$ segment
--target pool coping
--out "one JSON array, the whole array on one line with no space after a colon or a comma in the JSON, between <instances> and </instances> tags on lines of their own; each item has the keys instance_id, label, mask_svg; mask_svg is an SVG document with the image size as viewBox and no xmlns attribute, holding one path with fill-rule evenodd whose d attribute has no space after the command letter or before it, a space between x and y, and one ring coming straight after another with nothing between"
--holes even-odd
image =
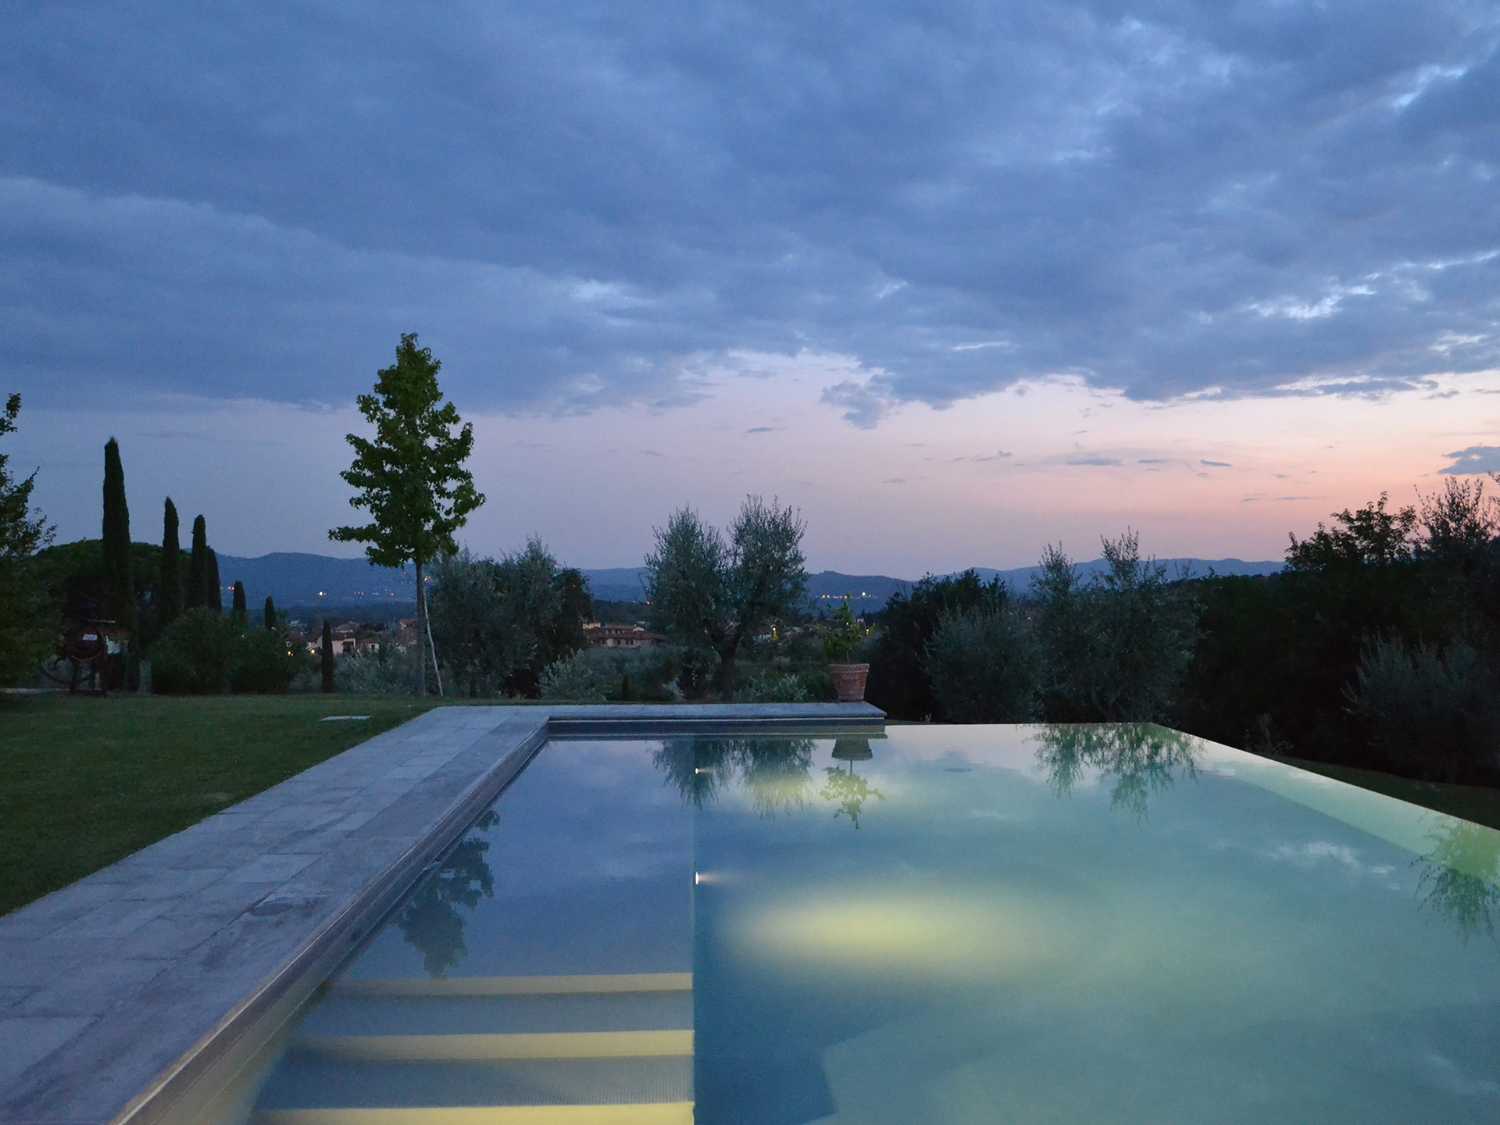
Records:
<instances>
[{"instance_id":1,"label":"pool coping","mask_svg":"<svg viewBox=\"0 0 1500 1125\"><path fill-rule=\"evenodd\" d=\"M270 1030L301 1003L552 738L570 738L883 729L885 713L867 704L648 705L441 707L375 737L0 919L0 1121L12 1125L97 1125L191 1120L217 1077L260 1047Z\"/></svg>"}]
</instances>

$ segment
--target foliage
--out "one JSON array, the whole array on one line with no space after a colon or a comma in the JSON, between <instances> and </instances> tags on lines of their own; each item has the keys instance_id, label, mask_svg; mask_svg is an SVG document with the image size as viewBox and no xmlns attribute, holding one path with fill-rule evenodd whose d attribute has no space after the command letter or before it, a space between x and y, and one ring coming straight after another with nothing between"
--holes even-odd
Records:
<instances>
[{"instance_id":1,"label":"foliage","mask_svg":"<svg viewBox=\"0 0 1500 1125\"><path fill-rule=\"evenodd\" d=\"M752 678L737 694L737 701L752 703L805 703L812 699L807 686L796 673L789 672L767 673Z\"/></svg>"},{"instance_id":2,"label":"foliage","mask_svg":"<svg viewBox=\"0 0 1500 1125\"><path fill-rule=\"evenodd\" d=\"M185 607L190 609L210 604L209 592L211 581L208 570L208 552L205 517L201 513L195 517L192 528L188 576L185 597ZM211 601L217 605L217 597Z\"/></svg>"},{"instance_id":3,"label":"foliage","mask_svg":"<svg viewBox=\"0 0 1500 1125\"><path fill-rule=\"evenodd\" d=\"M924 652L924 668L936 701L934 717L942 721L967 723L1026 722L1039 717L1041 662L1031 627L1016 606L996 609L984 608L946 615Z\"/></svg>"},{"instance_id":4,"label":"foliage","mask_svg":"<svg viewBox=\"0 0 1500 1125\"><path fill-rule=\"evenodd\" d=\"M183 610L183 597L179 535L179 517L173 502L169 496L164 502L162 552L155 598L157 628L162 629L171 624Z\"/></svg>"},{"instance_id":5,"label":"foliage","mask_svg":"<svg viewBox=\"0 0 1500 1125\"><path fill-rule=\"evenodd\" d=\"M1426 642L1410 647L1398 638L1377 638L1367 644L1346 695L1350 710L1368 722L1371 742L1393 762L1443 780L1458 780L1478 767L1493 768L1500 763L1500 701L1494 690L1495 671L1474 648L1463 642L1450 643L1445 652Z\"/></svg>"},{"instance_id":6,"label":"foliage","mask_svg":"<svg viewBox=\"0 0 1500 1125\"><path fill-rule=\"evenodd\" d=\"M1378 500L1352 512L1348 509L1332 514L1336 527L1328 528L1320 521L1314 534L1304 541L1291 534L1286 557L1288 568L1294 571L1324 571L1372 566L1386 566L1410 560L1413 552L1412 533L1417 521L1417 512L1411 505L1392 511L1387 510L1388 494L1382 492Z\"/></svg>"},{"instance_id":7,"label":"foliage","mask_svg":"<svg viewBox=\"0 0 1500 1125\"><path fill-rule=\"evenodd\" d=\"M422 657L418 650L402 652L385 645L379 651L341 656L335 661L334 678L337 692L354 695L395 696L411 694L418 675L417 663Z\"/></svg>"},{"instance_id":8,"label":"foliage","mask_svg":"<svg viewBox=\"0 0 1500 1125\"><path fill-rule=\"evenodd\" d=\"M213 613L218 614L222 613L222 582L216 553L211 547L205 550L205 584L203 605Z\"/></svg>"},{"instance_id":9,"label":"foliage","mask_svg":"<svg viewBox=\"0 0 1500 1125\"><path fill-rule=\"evenodd\" d=\"M1005 604L1009 593L999 580L985 583L972 568L958 575L940 578L929 575L918 582L909 595L897 594L888 602L869 652L870 672L865 698L895 718L923 719L934 715L938 706L924 667L925 649L946 615L974 610L997 610Z\"/></svg>"},{"instance_id":10,"label":"foliage","mask_svg":"<svg viewBox=\"0 0 1500 1125\"><path fill-rule=\"evenodd\" d=\"M422 953L424 970L430 978L442 978L466 957L467 949L464 939L464 917L459 908L472 912L482 898L493 897L494 881L493 872L485 857L491 843L480 834L498 823L498 815L492 810L482 814L462 841L452 849L436 870L423 879L396 917L396 923L406 942Z\"/></svg>"},{"instance_id":11,"label":"foliage","mask_svg":"<svg viewBox=\"0 0 1500 1125\"><path fill-rule=\"evenodd\" d=\"M228 672L229 689L235 693L284 694L306 663L303 654L291 649L284 631L277 629L261 629L240 633L234 638Z\"/></svg>"},{"instance_id":12,"label":"foliage","mask_svg":"<svg viewBox=\"0 0 1500 1125\"><path fill-rule=\"evenodd\" d=\"M426 647L424 565L441 555L457 552L454 535L486 498L475 489L471 473L463 466L473 448L472 424L462 423L453 403L443 403L437 377L441 364L428 349L418 347L416 334L403 334L396 350L396 363L379 371L373 394L361 394L356 401L362 415L375 429L374 440L354 434L345 435L355 454L351 467L340 474L355 491L350 506L369 512L368 523L330 528L329 535L334 541L367 543L366 555L373 564L394 567L416 564L418 657L412 673L420 695L426 692Z\"/></svg>"},{"instance_id":13,"label":"foliage","mask_svg":"<svg viewBox=\"0 0 1500 1125\"><path fill-rule=\"evenodd\" d=\"M262 627L267 630L273 630L279 628L280 620L277 613L272 596L268 595L263 602Z\"/></svg>"},{"instance_id":14,"label":"foliage","mask_svg":"<svg viewBox=\"0 0 1500 1125\"><path fill-rule=\"evenodd\" d=\"M246 594L242 581L236 580L233 585L232 596L231 620L237 627L242 628L248 623L248 611Z\"/></svg>"},{"instance_id":15,"label":"foliage","mask_svg":"<svg viewBox=\"0 0 1500 1125\"><path fill-rule=\"evenodd\" d=\"M1419 522L1423 534L1415 549L1417 557L1460 566L1473 564L1488 553L1500 532L1500 496L1485 497L1485 482L1479 479L1469 480L1449 477L1441 491L1420 496Z\"/></svg>"},{"instance_id":16,"label":"foliage","mask_svg":"<svg viewBox=\"0 0 1500 1125\"><path fill-rule=\"evenodd\" d=\"M1066 721L1152 721L1170 717L1192 660L1196 639L1198 608L1187 583L1168 583L1165 567L1140 556L1137 534L1128 530L1116 540L1102 540L1107 570L1089 585L1079 583L1075 568L1059 548L1050 548L1043 558L1042 570L1033 587L1042 657L1044 711L1050 719Z\"/></svg>"},{"instance_id":17,"label":"foliage","mask_svg":"<svg viewBox=\"0 0 1500 1125\"><path fill-rule=\"evenodd\" d=\"M152 687L155 692L165 694L216 694L225 690L235 646L238 639L236 632L222 617L206 607L199 606L186 611L164 630L152 648Z\"/></svg>"},{"instance_id":18,"label":"foliage","mask_svg":"<svg viewBox=\"0 0 1500 1125\"><path fill-rule=\"evenodd\" d=\"M753 809L762 816L799 810L807 806L812 783L811 767L814 741L800 738L705 738L665 740L653 756L653 762L686 803L700 808L714 804L720 792L737 783L746 791Z\"/></svg>"},{"instance_id":19,"label":"foliage","mask_svg":"<svg viewBox=\"0 0 1500 1125\"><path fill-rule=\"evenodd\" d=\"M9 454L0 449L0 683L8 683L34 673L54 638L50 607L35 576L31 561L36 552L50 543L53 533L42 514L33 512L31 501L36 473L20 480L12 476L8 467ZM15 431L21 403L19 394L11 394L0 412L0 438Z\"/></svg>"},{"instance_id":20,"label":"foliage","mask_svg":"<svg viewBox=\"0 0 1500 1125\"><path fill-rule=\"evenodd\" d=\"M322 693L332 693L336 689L336 671L333 647L331 622L326 619L322 622L319 657L321 685Z\"/></svg>"},{"instance_id":21,"label":"foliage","mask_svg":"<svg viewBox=\"0 0 1500 1125\"><path fill-rule=\"evenodd\" d=\"M1037 733L1037 761L1060 796L1067 795L1088 770L1111 783L1111 808L1127 810L1140 819L1146 816L1150 796L1170 788L1178 777L1196 778L1197 750L1192 739L1174 730L1148 723L1099 724L1048 724Z\"/></svg>"},{"instance_id":22,"label":"foliage","mask_svg":"<svg viewBox=\"0 0 1500 1125\"><path fill-rule=\"evenodd\" d=\"M655 547L645 560L645 582L653 626L690 646L707 646L719 658L715 684L724 699L733 699L737 658L743 645L770 620L794 611L806 592L805 558L800 547L806 524L796 510L752 495L747 497L726 536L687 507L674 512L665 528L655 528Z\"/></svg>"},{"instance_id":23,"label":"foliage","mask_svg":"<svg viewBox=\"0 0 1500 1125\"><path fill-rule=\"evenodd\" d=\"M540 699L585 703L605 702L610 681L604 671L587 650L580 650L547 666L542 673L540 685Z\"/></svg>"},{"instance_id":24,"label":"foliage","mask_svg":"<svg viewBox=\"0 0 1500 1125\"><path fill-rule=\"evenodd\" d=\"M853 658L856 651L865 641L865 631L856 620L846 600L833 614L824 634L825 653L830 663L847 663Z\"/></svg>"},{"instance_id":25,"label":"foliage","mask_svg":"<svg viewBox=\"0 0 1500 1125\"><path fill-rule=\"evenodd\" d=\"M105 574L110 596L108 616L131 628L135 626L135 599L130 557L131 539L123 469L117 440L111 437L105 447L103 498L102 544Z\"/></svg>"},{"instance_id":26,"label":"foliage","mask_svg":"<svg viewBox=\"0 0 1500 1125\"><path fill-rule=\"evenodd\" d=\"M541 540L531 539L523 551L495 560L474 558L466 551L441 557L436 564L430 611L433 636L441 660L459 692L474 697L501 693L536 696L544 668L586 645L583 624L592 609L587 587L579 570L561 569Z\"/></svg>"}]
</instances>

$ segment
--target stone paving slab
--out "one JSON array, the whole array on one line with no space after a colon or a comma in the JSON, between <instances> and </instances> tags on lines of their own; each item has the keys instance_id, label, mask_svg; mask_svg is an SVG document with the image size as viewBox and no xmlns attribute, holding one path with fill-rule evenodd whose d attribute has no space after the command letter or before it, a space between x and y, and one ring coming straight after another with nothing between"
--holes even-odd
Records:
<instances>
[{"instance_id":1,"label":"stone paving slab","mask_svg":"<svg viewBox=\"0 0 1500 1125\"><path fill-rule=\"evenodd\" d=\"M195 1080L251 1031L265 1012L293 1006L321 980L540 747L550 733L624 732L630 729L878 724L884 714L866 704L438 708L357 746L0 920L0 1121L9 1125L88 1125L165 1120L174 1104L189 1102Z\"/></svg>"}]
</instances>

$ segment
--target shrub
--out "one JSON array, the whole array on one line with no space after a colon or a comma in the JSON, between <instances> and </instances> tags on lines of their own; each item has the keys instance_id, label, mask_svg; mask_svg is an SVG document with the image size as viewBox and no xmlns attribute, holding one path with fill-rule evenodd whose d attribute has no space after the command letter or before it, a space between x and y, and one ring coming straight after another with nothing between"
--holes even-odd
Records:
<instances>
[{"instance_id":1,"label":"shrub","mask_svg":"<svg viewBox=\"0 0 1500 1125\"><path fill-rule=\"evenodd\" d=\"M1465 642L1456 642L1443 651L1426 643L1410 648L1399 638L1377 638L1364 647L1354 681L1345 691L1350 710L1370 724L1372 740L1395 762L1452 781L1493 766L1500 735L1500 705L1495 696L1491 671L1477 651Z\"/></svg>"},{"instance_id":2,"label":"shrub","mask_svg":"<svg viewBox=\"0 0 1500 1125\"><path fill-rule=\"evenodd\" d=\"M751 679L737 694L738 702L761 703L807 703L811 698L808 688L795 672L780 673L765 673Z\"/></svg>"},{"instance_id":3,"label":"shrub","mask_svg":"<svg viewBox=\"0 0 1500 1125\"><path fill-rule=\"evenodd\" d=\"M955 722L1024 722L1038 717L1042 668L1035 642L1027 622L1012 608L978 610L945 616L924 652L924 665L936 703L937 718Z\"/></svg>"},{"instance_id":4,"label":"shrub","mask_svg":"<svg viewBox=\"0 0 1500 1125\"><path fill-rule=\"evenodd\" d=\"M589 650L580 650L555 662L543 669L540 684L540 697L545 700L580 702L605 702L609 679L596 659L592 659Z\"/></svg>"},{"instance_id":5,"label":"shrub","mask_svg":"<svg viewBox=\"0 0 1500 1125\"><path fill-rule=\"evenodd\" d=\"M210 609L200 606L185 612L169 625L151 648L152 684L154 692L170 694L214 694L225 690L233 651L237 638L229 623Z\"/></svg>"},{"instance_id":6,"label":"shrub","mask_svg":"<svg viewBox=\"0 0 1500 1125\"><path fill-rule=\"evenodd\" d=\"M298 653L289 651L285 635L279 630L262 629L242 634L234 639L228 674L230 690L237 693L282 694L287 692L291 683L306 662Z\"/></svg>"},{"instance_id":7,"label":"shrub","mask_svg":"<svg viewBox=\"0 0 1500 1125\"><path fill-rule=\"evenodd\" d=\"M402 652L392 649L382 648L379 652L370 654L351 654L338 658L335 663L334 679L338 692L357 695L411 695L417 678L417 663L419 656L417 651Z\"/></svg>"}]
</instances>

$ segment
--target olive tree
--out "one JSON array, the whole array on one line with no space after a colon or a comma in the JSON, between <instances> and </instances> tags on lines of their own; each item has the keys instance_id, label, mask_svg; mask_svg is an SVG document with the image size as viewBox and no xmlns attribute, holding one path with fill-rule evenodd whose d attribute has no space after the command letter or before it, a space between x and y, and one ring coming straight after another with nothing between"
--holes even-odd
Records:
<instances>
[{"instance_id":1,"label":"olive tree","mask_svg":"<svg viewBox=\"0 0 1500 1125\"><path fill-rule=\"evenodd\" d=\"M736 660L744 642L773 618L787 613L801 601L806 591L805 557L800 547L806 524L797 510L748 495L727 535L705 522L687 506L672 514L665 528L655 528L655 549L645 558L645 584L653 626L690 645L709 647L718 657L716 687L726 701L734 696Z\"/></svg>"},{"instance_id":2,"label":"olive tree","mask_svg":"<svg viewBox=\"0 0 1500 1125\"><path fill-rule=\"evenodd\" d=\"M36 473L18 480L7 469L8 454L0 450L0 682L25 676L39 665L52 638L48 618L49 607L25 569L28 559L52 540L52 530L43 517L30 508ZM0 411L0 437L15 431L21 403L19 394L11 394Z\"/></svg>"}]
</instances>

